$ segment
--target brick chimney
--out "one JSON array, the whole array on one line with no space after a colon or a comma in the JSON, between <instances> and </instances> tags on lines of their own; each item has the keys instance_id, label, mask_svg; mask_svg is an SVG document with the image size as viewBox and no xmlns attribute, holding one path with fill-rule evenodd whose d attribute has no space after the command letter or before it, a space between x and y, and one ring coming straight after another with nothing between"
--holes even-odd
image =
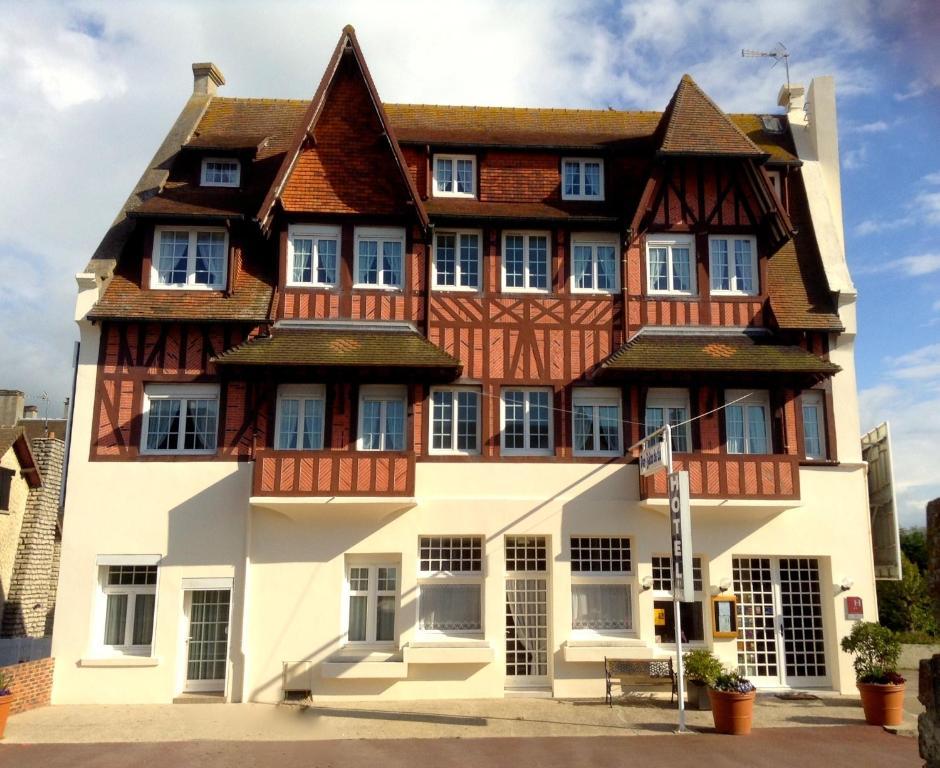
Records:
<instances>
[{"instance_id":1,"label":"brick chimney","mask_svg":"<svg viewBox=\"0 0 940 768\"><path fill-rule=\"evenodd\" d=\"M201 63L193 63L192 67L194 78L194 84L193 95L213 95L217 92L218 87L225 84L225 79L220 69L214 64L210 62L205 62Z\"/></svg>"},{"instance_id":2,"label":"brick chimney","mask_svg":"<svg viewBox=\"0 0 940 768\"><path fill-rule=\"evenodd\" d=\"M23 416L24 410L25 397L23 392L18 390L0 390L0 426L15 426Z\"/></svg>"}]
</instances>

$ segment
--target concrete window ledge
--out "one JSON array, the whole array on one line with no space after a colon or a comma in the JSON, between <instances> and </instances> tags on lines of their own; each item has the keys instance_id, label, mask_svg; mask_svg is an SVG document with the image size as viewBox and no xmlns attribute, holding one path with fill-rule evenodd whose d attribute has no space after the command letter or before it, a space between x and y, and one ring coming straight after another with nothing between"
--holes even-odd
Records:
<instances>
[{"instance_id":1,"label":"concrete window ledge","mask_svg":"<svg viewBox=\"0 0 940 768\"><path fill-rule=\"evenodd\" d=\"M154 657L138 657L129 656L125 657L113 657L91 658L81 659L78 666L85 667L95 668L118 667L154 667L158 666L160 662L158 658Z\"/></svg>"},{"instance_id":2,"label":"concrete window ledge","mask_svg":"<svg viewBox=\"0 0 940 768\"><path fill-rule=\"evenodd\" d=\"M663 655L656 652L649 646L641 640L634 638L613 638L609 639L597 638L598 639L568 640L563 647L563 657L566 662L602 662L607 658L652 659Z\"/></svg>"},{"instance_id":3,"label":"concrete window ledge","mask_svg":"<svg viewBox=\"0 0 940 768\"><path fill-rule=\"evenodd\" d=\"M408 664L403 661L373 661L337 659L324 662L320 665L321 677L337 679L407 679Z\"/></svg>"},{"instance_id":4,"label":"concrete window ledge","mask_svg":"<svg viewBox=\"0 0 940 768\"><path fill-rule=\"evenodd\" d=\"M488 642L481 640L428 640L409 643L403 650L403 658L406 663L423 664L487 664L495 661L495 652L493 648Z\"/></svg>"}]
</instances>

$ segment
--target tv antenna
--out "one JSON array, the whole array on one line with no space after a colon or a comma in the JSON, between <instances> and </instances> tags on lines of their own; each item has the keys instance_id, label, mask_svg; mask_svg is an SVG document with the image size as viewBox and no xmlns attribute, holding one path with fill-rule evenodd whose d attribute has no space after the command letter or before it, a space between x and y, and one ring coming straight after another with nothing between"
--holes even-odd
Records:
<instances>
[{"instance_id":1,"label":"tv antenna","mask_svg":"<svg viewBox=\"0 0 940 768\"><path fill-rule=\"evenodd\" d=\"M777 46L772 51L760 51L748 49L742 49L741 54L743 58L753 58L766 57L774 59L774 63L772 67L778 65L782 59L784 63L786 71L787 87L789 88L790 84L789 65L790 52L782 42L778 42Z\"/></svg>"}]
</instances>

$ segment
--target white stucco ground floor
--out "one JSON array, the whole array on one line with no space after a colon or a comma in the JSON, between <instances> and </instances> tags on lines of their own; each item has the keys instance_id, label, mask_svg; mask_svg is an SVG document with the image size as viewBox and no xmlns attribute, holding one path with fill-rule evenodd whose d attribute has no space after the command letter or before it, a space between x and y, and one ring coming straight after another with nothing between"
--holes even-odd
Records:
<instances>
[{"instance_id":1,"label":"white stucco ground floor","mask_svg":"<svg viewBox=\"0 0 940 768\"><path fill-rule=\"evenodd\" d=\"M228 701L273 702L312 695L315 700L493 698L524 689L566 698L604 696L604 657L650 659L675 656L669 561L669 529L664 503L639 501L635 465L419 463L413 499L250 498L250 463L98 463L83 464L71 482L53 648L55 659L54 703L163 703L185 692L220 691ZM861 597L865 619L877 618L865 484L860 466L801 468L801 501L692 502L695 599L682 608L682 631L689 646L711 648L728 667L739 668L762 688L809 687L854 692L854 675L838 641L850 630L845 597ZM721 632L715 621L714 598L735 597L736 632Z\"/></svg>"}]
</instances>

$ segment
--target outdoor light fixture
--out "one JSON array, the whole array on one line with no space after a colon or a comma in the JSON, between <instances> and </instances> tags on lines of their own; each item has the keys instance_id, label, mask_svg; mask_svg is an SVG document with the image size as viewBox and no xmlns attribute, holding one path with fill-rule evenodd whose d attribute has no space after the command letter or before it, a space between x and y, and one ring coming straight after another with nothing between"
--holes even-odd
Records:
<instances>
[{"instance_id":1,"label":"outdoor light fixture","mask_svg":"<svg viewBox=\"0 0 940 768\"><path fill-rule=\"evenodd\" d=\"M718 589L720 593L725 593L731 588L732 584L732 580L728 577L724 577L719 583Z\"/></svg>"},{"instance_id":2,"label":"outdoor light fixture","mask_svg":"<svg viewBox=\"0 0 940 768\"><path fill-rule=\"evenodd\" d=\"M847 591L851 589L854 584L854 580L849 577L843 577L840 583L840 591Z\"/></svg>"},{"instance_id":3,"label":"outdoor light fixture","mask_svg":"<svg viewBox=\"0 0 940 768\"><path fill-rule=\"evenodd\" d=\"M650 590L653 585L653 580L651 576L645 576L641 581L641 586L644 591Z\"/></svg>"}]
</instances>

